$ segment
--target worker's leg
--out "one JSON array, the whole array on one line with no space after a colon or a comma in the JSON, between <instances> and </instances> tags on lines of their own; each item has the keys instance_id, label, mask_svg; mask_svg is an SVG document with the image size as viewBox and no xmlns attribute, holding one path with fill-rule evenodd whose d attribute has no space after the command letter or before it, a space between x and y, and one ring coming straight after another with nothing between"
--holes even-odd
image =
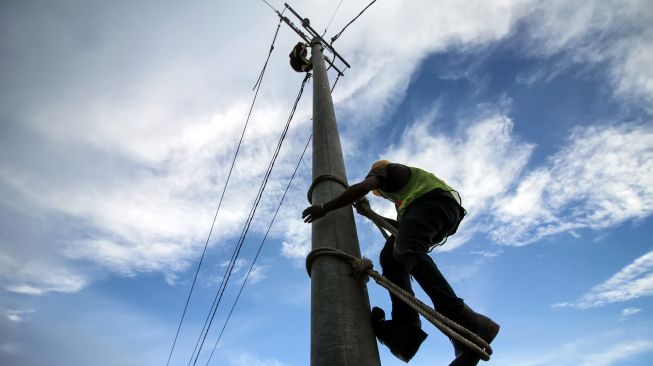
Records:
<instances>
[{"instance_id":1,"label":"worker's leg","mask_svg":"<svg viewBox=\"0 0 653 366\"><path fill-rule=\"evenodd\" d=\"M397 241L394 252L395 258L406 267L431 299L437 311L478 335L489 343L493 340L500 327L490 319L473 311L455 293L432 259L427 253L429 245L434 238L438 239L446 235L460 219L461 211L453 201L436 197L426 197L415 201L407 210L402 218ZM455 345L456 358L452 364L456 366L472 366L478 364L478 357L469 350L460 345Z\"/></svg>"},{"instance_id":2,"label":"worker's leg","mask_svg":"<svg viewBox=\"0 0 653 366\"><path fill-rule=\"evenodd\" d=\"M394 256L411 274L431 299L437 311L446 314L463 307L463 300L457 296L428 253L429 247L434 237L441 237L443 232L447 234L460 219L460 211L456 202L450 199L435 195L430 195L425 197L421 197L410 205L402 217L400 225L397 244L394 250Z\"/></svg>"},{"instance_id":3,"label":"worker's leg","mask_svg":"<svg viewBox=\"0 0 653 366\"><path fill-rule=\"evenodd\" d=\"M410 275L406 271L396 260L393 256L393 252L395 237L391 235L387 240L385 245L380 255L380 260L383 276L391 281L414 296L414 293L411 286ZM419 316L417 312L400 299L394 295L390 294L392 306L392 319L398 322L403 322L420 326Z\"/></svg>"},{"instance_id":4,"label":"worker's leg","mask_svg":"<svg viewBox=\"0 0 653 366\"><path fill-rule=\"evenodd\" d=\"M421 324L418 313L407 305L402 300L391 294L392 310L392 319L386 320L384 311L378 307L373 308L371 316L372 324L375 334L381 343L385 344L395 356L404 361L407 362L416 354L422 342L426 339L427 335L421 328ZM381 266L385 277L405 290L414 295L412 289L409 275L399 263L393 258L394 237L388 238L380 256Z\"/></svg>"}]
</instances>

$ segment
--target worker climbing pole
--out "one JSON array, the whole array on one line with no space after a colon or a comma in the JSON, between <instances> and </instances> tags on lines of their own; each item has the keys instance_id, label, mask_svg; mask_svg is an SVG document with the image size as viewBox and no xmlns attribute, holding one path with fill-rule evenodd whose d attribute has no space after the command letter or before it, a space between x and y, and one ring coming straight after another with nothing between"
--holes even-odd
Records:
<instances>
[{"instance_id":1,"label":"worker climbing pole","mask_svg":"<svg viewBox=\"0 0 653 366\"><path fill-rule=\"evenodd\" d=\"M472 310L455 292L428 253L435 246L443 244L449 236L455 234L467 211L462 206L459 193L433 174L416 167L380 160L375 162L364 180L349 187L329 201L311 205L302 212L304 222L313 223L322 218L328 218L327 213L355 204L358 212L371 219L384 233L386 243L380 255L383 277L372 270L371 261L363 260L333 248L316 248L307 257L307 268L309 272L316 258L325 254L348 260L359 278L369 275L391 292L392 318L386 320L384 311L376 306L371 313L371 321L376 337L396 356L407 363L415 354L428 335L421 329L420 313L451 339L454 346L455 359L449 366L476 366L481 359L488 360L492 350L489 344L498 335L499 325L489 318ZM370 192L394 202L397 212L397 220L382 217L372 212L368 204L360 200ZM414 297L410 277L413 277L431 299L438 312ZM385 233L386 228L392 235Z\"/></svg>"}]
</instances>

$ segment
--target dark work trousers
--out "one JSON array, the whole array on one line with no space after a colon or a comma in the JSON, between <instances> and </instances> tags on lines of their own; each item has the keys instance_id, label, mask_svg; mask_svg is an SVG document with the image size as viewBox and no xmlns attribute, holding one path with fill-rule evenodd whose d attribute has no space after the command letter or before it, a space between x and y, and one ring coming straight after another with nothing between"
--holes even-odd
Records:
<instances>
[{"instance_id":1,"label":"dark work trousers","mask_svg":"<svg viewBox=\"0 0 653 366\"><path fill-rule=\"evenodd\" d=\"M463 305L463 300L457 296L428 253L431 244L436 243L454 231L461 219L464 211L450 195L442 191L432 191L412 202L407 208L400 220L398 239L395 244L394 236L389 237L380 255L380 262L384 276L405 290L414 295L411 287L410 274L414 277L417 282L431 299L436 310L445 315L459 311ZM392 308L392 320L419 324L419 314L395 296L391 294Z\"/></svg>"}]
</instances>

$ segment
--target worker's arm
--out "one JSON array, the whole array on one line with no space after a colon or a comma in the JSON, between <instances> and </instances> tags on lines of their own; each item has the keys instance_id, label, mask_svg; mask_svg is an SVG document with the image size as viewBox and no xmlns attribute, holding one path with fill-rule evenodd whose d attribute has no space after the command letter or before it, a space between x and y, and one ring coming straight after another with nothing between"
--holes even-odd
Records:
<instances>
[{"instance_id":1,"label":"worker's arm","mask_svg":"<svg viewBox=\"0 0 653 366\"><path fill-rule=\"evenodd\" d=\"M346 189L342 194L330 201L322 205L314 205L310 206L303 211L302 217L306 223L310 223L323 216L328 212L345 206L350 205L373 190L379 188L380 182L378 177L374 176L370 176L361 182L353 185Z\"/></svg>"}]
</instances>

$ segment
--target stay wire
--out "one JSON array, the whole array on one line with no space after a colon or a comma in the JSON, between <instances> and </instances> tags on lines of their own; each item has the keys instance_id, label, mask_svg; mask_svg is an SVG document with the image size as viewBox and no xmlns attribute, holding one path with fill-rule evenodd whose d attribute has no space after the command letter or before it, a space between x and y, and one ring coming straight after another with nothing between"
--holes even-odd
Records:
<instances>
[{"instance_id":1,"label":"stay wire","mask_svg":"<svg viewBox=\"0 0 653 366\"><path fill-rule=\"evenodd\" d=\"M263 246L274 223L287 194L306 152L312 138L312 133L309 137L301 155L291 176L268 227L250 267L245 277L235 300L232 306L223 326L215 343L205 366L208 366L210 361L225 330L240 297L259 256Z\"/></svg>"},{"instance_id":2,"label":"stay wire","mask_svg":"<svg viewBox=\"0 0 653 366\"><path fill-rule=\"evenodd\" d=\"M239 254L254 217L255 214L277 158L283 142L287 134L291 120L295 112L305 86L311 75L307 74L303 81L294 105L281 137L258 192L238 242L227 269L226 276L223 276L223 280L214 300L215 306L212 306L210 318L207 325L205 321L205 327L206 331L200 334L201 342L194 357L193 366L195 366L198 360L200 354L222 298Z\"/></svg>"},{"instance_id":3,"label":"stay wire","mask_svg":"<svg viewBox=\"0 0 653 366\"><path fill-rule=\"evenodd\" d=\"M225 193L232 174L235 163L249 122L253 108L255 104L270 55L273 49L279 27L277 27L277 32L274 37L270 52L255 87L255 93L238 143L231 164L219 201L201 256L194 277L182 314L169 355L166 366L169 366L173 352L177 342L181 327L185 318L190 300L195 287L200 269L207 250L208 244L210 240Z\"/></svg>"},{"instance_id":4,"label":"stay wire","mask_svg":"<svg viewBox=\"0 0 653 366\"><path fill-rule=\"evenodd\" d=\"M344 26L342 30L333 37L331 39L331 44L333 44L349 26L350 25L360 17L370 6L376 2L376 0L372 0L362 11L347 24Z\"/></svg>"}]
</instances>

